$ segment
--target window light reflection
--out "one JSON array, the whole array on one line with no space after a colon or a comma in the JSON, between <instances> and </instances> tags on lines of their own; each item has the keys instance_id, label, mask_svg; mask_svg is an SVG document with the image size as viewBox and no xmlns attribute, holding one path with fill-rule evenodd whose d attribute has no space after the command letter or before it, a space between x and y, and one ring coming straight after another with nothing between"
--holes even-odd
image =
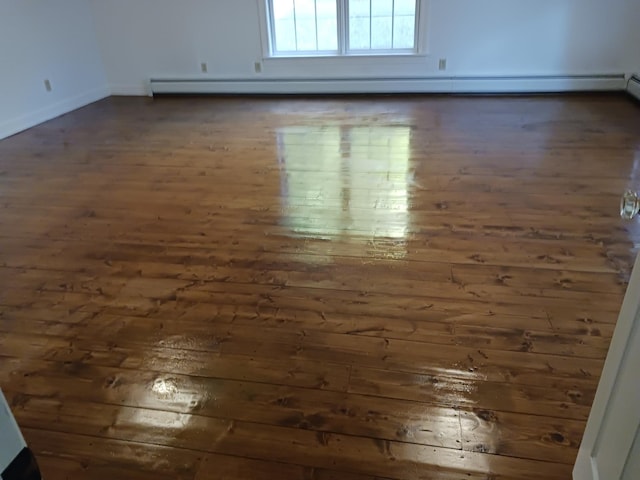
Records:
<instances>
[{"instance_id":1,"label":"window light reflection","mask_svg":"<svg viewBox=\"0 0 640 480\"><path fill-rule=\"evenodd\" d=\"M308 127L279 128L277 135L279 158L282 171L281 188L285 224L298 235L312 238L355 237L401 239L406 237L408 226L408 176L410 149L410 128L406 126L336 126Z\"/></svg>"}]
</instances>

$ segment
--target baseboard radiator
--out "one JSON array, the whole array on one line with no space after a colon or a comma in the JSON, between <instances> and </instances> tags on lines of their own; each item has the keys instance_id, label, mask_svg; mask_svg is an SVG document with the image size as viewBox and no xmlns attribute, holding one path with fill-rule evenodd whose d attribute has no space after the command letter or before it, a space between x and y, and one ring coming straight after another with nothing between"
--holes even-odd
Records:
<instances>
[{"instance_id":1,"label":"baseboard radiator","mask_svg":"<svg viewBox=\"0 0 640 480\"><path fill-rule=\"evenodd\" d=\"M537 93L583 91L624 91L627 85L625 74L560 76L511 77L433 77L411 78L350 78L304 79L281 78L241 79L165 78L154 78L150 80L150 93L155 94L319 94L362 93Z\"/></svg>"},{"instance_id":2,"label":"baseboard radiator","mask_svg":"<svg viewBox=\"0 0 640 480\"><path fill-rule=\"evenodd\" d=\"M639 100L640 100L640 76L636 74L631 77L628 82L627 87L627 92L634 97Z\"/></svg>"}]
</instances>

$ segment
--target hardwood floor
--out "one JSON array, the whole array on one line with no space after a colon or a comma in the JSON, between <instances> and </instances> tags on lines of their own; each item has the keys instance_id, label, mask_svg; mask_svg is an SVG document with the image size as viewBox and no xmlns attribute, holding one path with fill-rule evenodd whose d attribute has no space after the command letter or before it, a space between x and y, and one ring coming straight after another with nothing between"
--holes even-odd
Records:
<instances>
[{"instance_id":1,"label":"hardwood floor","mask_svg":"<svg viewBox=\"0 0 640 480\"><path fill-rule=\"evenodd\" d=\"M447 479L569 479L620 305L640 228L618 218L619 197L626 188L638 186L640 151L640 107L621 95L559 97L186 98L112 98L100 102L0 142L0 383L47 479L289 479L302 480Z\"/></svg>"}]
</instances>

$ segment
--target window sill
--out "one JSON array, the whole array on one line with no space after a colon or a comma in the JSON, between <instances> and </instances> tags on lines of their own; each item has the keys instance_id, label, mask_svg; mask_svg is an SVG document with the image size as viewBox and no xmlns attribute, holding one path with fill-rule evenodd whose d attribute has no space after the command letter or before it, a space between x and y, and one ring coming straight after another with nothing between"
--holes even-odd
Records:
<instances>
[{"instance_id":1,"label":"window sill","mask_svg":"<svg viewBox=\"0 0 640 480\"><path fill-rule=\"evenodd\" d=\"M360 53L338 54L299 55L275 55L262 57L264 61L279 60L304 59L306 60L313 59L334 59L347 58L351 59L356 58L365 58L380 59L401 58L405 59L414 58L424 58L429 56L428 54L423 52L413 53L400 52L398 53Z\"/></svg>"}]
</instances>

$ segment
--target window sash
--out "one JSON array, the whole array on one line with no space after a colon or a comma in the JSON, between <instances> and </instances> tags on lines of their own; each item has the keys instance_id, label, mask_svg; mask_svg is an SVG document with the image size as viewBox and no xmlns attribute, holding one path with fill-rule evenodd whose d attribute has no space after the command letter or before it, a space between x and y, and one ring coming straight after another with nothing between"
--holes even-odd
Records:
<instances>
[{"instance_id":1,"label":"window sash","mask_svg":"<svg viewBox=\"0 0 640 480\"><path fill-rule=\"evenodd\" d=\"M350 48L349 15L349 0L336 0L337 32L337 40L338 48L334 50L277 50L276 31L273 0L266 0L266 11L268 31L268 50L271 57L311 57L352 56L401 55L416 55L420 53L421 0L416 0L414 16L414 48L390 48L378 49L374 48L362 49ZM318 20L316 12L315 20L316 24L316 48L317 46L317 26ZM392 16L392 30L395 23L394 16ZM298 27L294 18L294 29ZM370 18L372 13L370 8Z\"/></svg>"}]
</instances>

